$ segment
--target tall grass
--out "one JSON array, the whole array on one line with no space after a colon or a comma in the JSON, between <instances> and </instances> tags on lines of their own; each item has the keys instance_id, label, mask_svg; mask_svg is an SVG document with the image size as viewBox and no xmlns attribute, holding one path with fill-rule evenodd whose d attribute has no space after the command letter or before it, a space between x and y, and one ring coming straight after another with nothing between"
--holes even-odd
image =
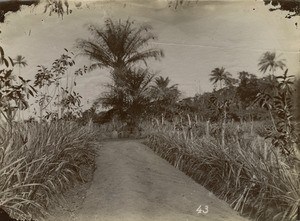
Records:
<instances>
[{"instance_id":1,"label":"tall grass","mask_svg":"<svg viewBox=\"0 0 300 221\"><path fill-rule=\"evenodd\" d=\"M0 207L9 212L11 216L22 220L39 219L47 216L47 208L58 202L62 192L77 182L84 181L81 175L81 169L83 165L93 164L96 152L91 142L94 138L95 134L90 126L82 127L70 122L58 121L48 123L29 123L25 124L15 123L11 131L8 125L2 124L0 131Z\"/></svg>"},{"instance_id":2,"label":"tall grass","mask_svg":"<svg viewBox=\"0 0 300 221\"><path fill-rule=\"evenodd\" d=\"M234 209L257 220L296 220L297 210L300 205L300 159L295 157L284 158L278 149L274 148L270 142L259 136L254 133L250 138L246 136L239 136L238 132L233 130L233 126L229 131L230 123L227 127L227 132L225 145L222 145L218 137L209 135L197 136L186 136L188 131L179 131L173 130L171 125L166 124L165 126L157 125L154 127L148 125L150 133L145 141L147 145L163 158L214 193L222 199L226 200ZM245 125L241 127L247 128Z\"/></svg>"}]
</instances>

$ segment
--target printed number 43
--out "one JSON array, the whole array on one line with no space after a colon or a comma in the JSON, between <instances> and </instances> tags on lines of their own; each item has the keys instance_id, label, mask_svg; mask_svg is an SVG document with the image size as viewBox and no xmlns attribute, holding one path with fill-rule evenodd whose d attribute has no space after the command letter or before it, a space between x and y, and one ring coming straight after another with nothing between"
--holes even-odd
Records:
<instances>
[{"instance_id":1,"label":"printed number 43","mask_svg":"<svg viewBox=\"0 0 300 221\"><path fill-rule=\"evenodd\" d=\"M198 212L198 214L202 213L207 214L208 212L208 205L205 205L203 210L202 208L202 205L201 205L197 208L196 212Z\"/></svg>"}]
</instances>

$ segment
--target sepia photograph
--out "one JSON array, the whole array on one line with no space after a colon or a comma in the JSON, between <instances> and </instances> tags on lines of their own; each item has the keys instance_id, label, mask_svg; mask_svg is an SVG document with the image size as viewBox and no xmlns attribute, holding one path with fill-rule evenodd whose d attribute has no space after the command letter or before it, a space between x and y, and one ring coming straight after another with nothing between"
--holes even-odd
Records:
<instances>
[{"instance_id":1,"label":"sepia photograph","mask_svg":"<svg viewBox=\"0 0 300 221\"><path fill-rule=\"evenodd\" d=\"M300 0L0 0L0 221L300 221L300 13Z\"/></svg>"}]
</instances>

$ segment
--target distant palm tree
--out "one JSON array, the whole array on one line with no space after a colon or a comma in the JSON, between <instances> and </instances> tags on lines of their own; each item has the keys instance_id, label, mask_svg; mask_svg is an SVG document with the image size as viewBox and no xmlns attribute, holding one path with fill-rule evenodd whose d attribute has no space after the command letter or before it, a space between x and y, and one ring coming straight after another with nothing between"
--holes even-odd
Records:
<instances>
[{"instance_id":1,"label":"distant palm tree","mask_svg":"<svg viewBox=\"0 0 300 221\"><path fill-rule=\"evenodd\" d=\"M210 81L215 85L219 82L220 89L222 89L222 83L226 83L224 84L228 85L230 80L231 74L229 72L225 71L225 68L223 67L219 68L215 68L214 71L213 69L210 75L211 76Z\"/></svg>"},{"instance_id":2,"label":"distant palm tree","mask_svg":"<svg viewBox=\"0 0 300 221\"><path fill-rule=\"evenodd\" d=\"M21 74L21 68L26 66L28 65L26 60L24 59L26 58L21 55L17 55L15 59L12 61L14 61L14 65L17 65L19 68L19 78Z\"/></svg>"},{"instance_id":3,"label":"distant palm tree","mask_svg":"<svg viewBox=\"0 0 300 221\"><path fill-rule=\"evenodd\" d=\"M155 84L151 86L151 88L150 92L152 100L150 113L155 115L159 115L162 114L165 116L168 114L172 114L174 110L176 101L178 101L179 97L181 93L178 89L178 84L176 84L170 85L170 81L169 77L163 78L165 77L159 76L154 79Z\"/></svg>"},{"instance_id":4,"label":"distant palm tree","mask_svg":"<svg viewBox=\"0 0 300 221\"><path fill-rule=\"evenodd\" d=\"M178 84L176 84L170 85L170 81L169 77L163 78L165 77L159 76L160 77L156 77L154 81L155 85L152 85L151 88L151 93L155 100L176 100L179 98L180 92L178 89Z\"/></svg>"},{"instance_id":5,"label":"distant palm tree","mask_svg":"<svg viewBox=\"0 0 300 221\"><path fill-rule=\"evenodd\" d=\"M19 83L29 83L25 81L24 80L21 76L21 68L26 66L28 65L26 60L24 59L26 58L21 55L17 55L15 59L13 61L15 66L16 64L19 68L19 76L18 74L19 80L18 78ZM18 111L18 117L20 121L21 118L21 108ZM21 102L20 101L18 105L21 107Z\"/></svg>"},{"instance_id":6,"label":"distant palm tree","mask_svg":"<svg viewBox=\"0 0 300 221\"><path fill-rule=\"evenodd\" d=\"M269 70L270 74L274 76L274 74L278 67L279 68L282 70L286 67L285 60L286 59L279 59L279 56L276 56L276 52L265 52L260 59L259 64L258 62L259 70L263 73L267 73L265 72Z\"/></svg>"},{"instance_id":7,"label":"distant palm tree","mask_svg":"<svg viewBox=\"0 0 300 221\"><path fill-rule=\"evenodd\" d=\"M98 68L104 68L102 67L111 68L118 72L130 68L135 64L142 61L147 65L147 59L151 58L160 59L163 55L163 51L159 49L147 48L150 41L156 39L156 36L149 31L153 28L148 25L142 25L138 27L133 26L134 22L129 20L129 19L124 22L120 20L116 21L109 19L105 21L105 27L101 28L94 25L89 25L88 31L92 34L93 38L88 40L80 39L77 42L77 46L80 50L82 55L88 56L92 60L96 62L90 66L91 69Z\"/></svg>"}]
</instances>

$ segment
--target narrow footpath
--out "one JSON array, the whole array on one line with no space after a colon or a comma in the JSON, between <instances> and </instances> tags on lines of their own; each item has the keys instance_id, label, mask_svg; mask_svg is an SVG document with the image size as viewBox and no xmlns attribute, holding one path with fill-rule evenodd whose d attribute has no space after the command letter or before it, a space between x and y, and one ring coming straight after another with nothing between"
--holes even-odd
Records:
<instances>
[{"instance_id":1,"label":"narrow footpath","mask_svg":"<svg viewBox=\"0 0 300 221\"><path fill-rule=\"evenodd\" d=\"M132 140L121 140L119 141L109 141L104 143L99 149L99 155L97 158L97 168L90 186L87 190L85 199L79 209L73 214L73 218L67 220L86 221L247 221L247 219L241 217L224 202L220 200L207 190L195 182L183 173L158 156L150 149L138 141ZM197 211L200 205L202 211Z\"/></svg>"}]
</instances>

